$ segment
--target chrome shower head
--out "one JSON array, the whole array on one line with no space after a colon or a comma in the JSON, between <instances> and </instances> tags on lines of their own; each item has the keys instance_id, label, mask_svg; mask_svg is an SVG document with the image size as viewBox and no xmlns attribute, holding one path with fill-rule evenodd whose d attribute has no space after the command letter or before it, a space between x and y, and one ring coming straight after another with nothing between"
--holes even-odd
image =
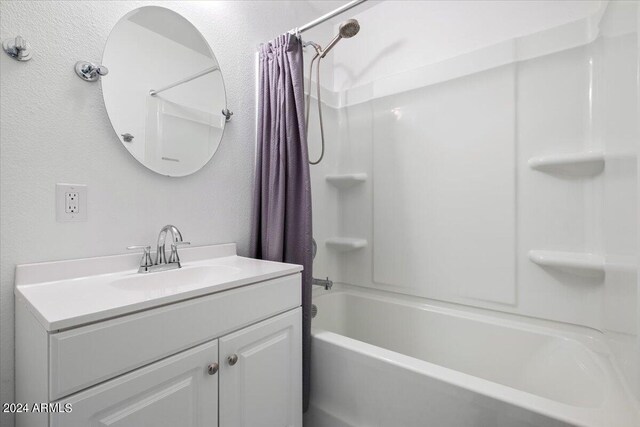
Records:
<instances>
[{"instance_id":1,"label":"chrome shower head","mask_svg":"<svg viewBox=\"0 0 640 427\"><path fill-rule=\"evenodd\" d=\"M339 29L339 33L327 46L321 53L320 58L324 58L329 51L343 38L350 38L354 36L358 33L360 29L360 25L356 19L349 19L340 24Z\"/></svg>"},{"instance_id":2,"label":"chrome shower head","mask_svg":"<svg viewBox=\"0 0 640 427\"><path fill-rule=\"evenodd\" d=\"M339 33L342 38L350 38L354 36L359 32L360 28L359 22L355 19L348 19L348 20L340 24L339 29Z\"/></svg>"}]
</instances>

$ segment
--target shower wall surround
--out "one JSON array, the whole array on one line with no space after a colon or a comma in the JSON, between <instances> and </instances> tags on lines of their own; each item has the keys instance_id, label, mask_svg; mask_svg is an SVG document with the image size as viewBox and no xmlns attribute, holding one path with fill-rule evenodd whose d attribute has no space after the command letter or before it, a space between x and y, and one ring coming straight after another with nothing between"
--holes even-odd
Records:
<instances>
[{"instance_id":1,"label":"shower wall surround","mask_svg":"<svg viewBox=\"0 0 640 427\"><path fill-rule=\"evenodd\" d=\"M638 8L636 2L602 2L404 2L383 2L355 16L363 26L358 45L345 44L336 50L333 95L326 97L325 129L329 129L326 160L312 169L314 200L314 232L319 248L314 274L339 282L585 326L604 331L633 390L640 397L638 274L638 101ZM359 173L368 176L365 181L342 190L325 181L327 176ZM334 237L367 240L364 248L341 253L324 243ZM320 146L312 126L310 142L312 150ZM538 265L531 261L561 263L557 268ZM434 25L422 25L424 15L433 17Z\"/></svg>"},{"instance_id":2,"label":"shower wall surround","mask_svg":"<svg viewBox=\"0 0 640 427\"><path fill-rule=\"evenodd\" d=\"M304 3L290 2L278 8L270 2L108 1L39 2L1 1L0 32L3 39L19 34L29 41L35 54L32 61L21 63L1 54L0 117L0 174L2 201L1 219L0 354L0 402L13 402L14 381L13 308L14 267L17 264L124 253L127 245L154 241L158 229L169 222L176 224L194 245L237 241L240 254L246 254L248 248L255 142L254 52L259 43L318 16L318 12ZM210 163L194 175L182 178L163 177L142 167L119 142L109 122L98 83L87 84L74 74L73 65L78 60L100 61L106 40L115 23L130 10L147 5L156 5L172 9L190 20L202 33L214 50L224 72L229 105L234 111L234 119L227 127L219 150ZM88 184L88 221L77 223L55 222L54 198L56 182ZM13 416L2 413L0 425L13 426Z\"/></svg>"}]
</instances>

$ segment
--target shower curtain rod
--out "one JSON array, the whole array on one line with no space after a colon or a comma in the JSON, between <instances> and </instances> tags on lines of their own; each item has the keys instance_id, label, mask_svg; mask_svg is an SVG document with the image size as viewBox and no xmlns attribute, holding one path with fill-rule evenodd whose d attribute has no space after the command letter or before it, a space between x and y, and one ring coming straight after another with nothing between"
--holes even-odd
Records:
<instances>
[{"instance_id":1,"label":"shower curtain rod","mask_svg":"<svg viewBox=\"0 0 640 427\"><path fill-rule=\"evenodd\" d=\"M156 90L151 89L149 93L151 96L155 96L161 92L165 91L174 87L178 86L196 79L205 75L213 72L219 70L219 66L215 66L208 68L188 77L166 86Z\"/></svg>"},{"instance_id":2,"label":"shower curtain rod","mask_svg":"<svg viewBox=\"0 0 640 427\"><path fill-rule=\"evenodd\" d=\"M366 2L368 0L353 0L338 8L300 27L295 28L289 31L289 32L294 34L301 33L314 27L320 24L357 6L362 3Z\"/></svg>"}]
</instances>

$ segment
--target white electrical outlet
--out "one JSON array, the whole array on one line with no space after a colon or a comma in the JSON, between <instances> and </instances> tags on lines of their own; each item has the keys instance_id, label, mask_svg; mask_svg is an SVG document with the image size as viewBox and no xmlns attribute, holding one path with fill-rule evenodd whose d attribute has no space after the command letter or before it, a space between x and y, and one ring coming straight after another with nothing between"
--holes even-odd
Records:
<instances>
[{"instance_id":1,"label":"white electrical outlet","mask_svg":"<svg viewBox=\"0 0 640 427\"><path fill-rule=\"evenodd\" d=\"M79 199L78 192L65 192L65 213L70 214L79 213Z\"/></svg>"},{"instance_id":2,"label":"white electrical outlet","mask_svg":"<svg viewBox=\"0 0 640 427\"><path fill-rule=\"evenodd\" d=\"M58 183L56 186L56 220L60 222L64 222L87 221L87 185Z\"/></svg>"}]
</instances>

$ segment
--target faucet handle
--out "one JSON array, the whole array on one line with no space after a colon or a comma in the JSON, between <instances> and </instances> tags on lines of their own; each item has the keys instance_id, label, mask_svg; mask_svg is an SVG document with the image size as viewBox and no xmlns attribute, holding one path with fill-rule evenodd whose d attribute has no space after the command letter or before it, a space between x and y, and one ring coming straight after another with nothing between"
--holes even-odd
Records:
<instances>
[{"instance_id":1,"label":"faucet handle","mask_svg":"<svg viewBox=\"0 0 640 427\"><path fill-rule=\"evenodd\" d=\"M125 249L130 250L137 250L141 249L146 252L150 252L150 248L152 248L148 245L131 245L133 246L129 246Z\"/></svg>"},{"instance_id":2,"label":"faucet handle","mask_svg":"<svg viewBox=\"0 0 640 427\"><path fill-rule=\"evenodd\" d=\"M190 242L180 241L178 241L171 244L171 253L169 261L169 263L176 262L180 263L180 261L177 250L179 246L188 245L190 245Z\"/></svg>"},{"instance_id":3,"label":"faucet handle","mask_svg":"<svg viewBox=\"0 0 640 427\"><path fill-rule=\"evenodd\" d=\"M135 245L127 247L127 250L138 250L142 249L143 251L143 256L140 263L140 267L149 267L153 265L150 252L151 247L147 245Z\"/></svg>"}]
</instances>

